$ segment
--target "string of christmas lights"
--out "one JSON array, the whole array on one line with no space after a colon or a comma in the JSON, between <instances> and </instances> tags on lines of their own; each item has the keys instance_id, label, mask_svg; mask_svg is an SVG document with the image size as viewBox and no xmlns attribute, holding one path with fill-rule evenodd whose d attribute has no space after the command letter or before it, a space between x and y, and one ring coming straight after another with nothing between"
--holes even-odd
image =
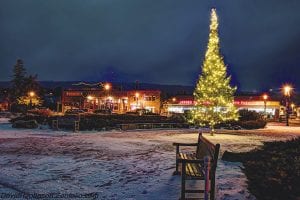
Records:
<instances>
[{"instance_id":1,"label":"string of christmas lights","mask_svg":"<svg viewBox=\"0 0 300 200\"><path fill-rule=\"evenodd\" d=\"M209 125L213 131L216 124L226 121L233 120L237 120L238 116L237 110L233 104L234 100L234 94L237 88L235 87L231 87L230 84L231 77L227 75L227 68L223 60L223 58L220 52L220 42L218 34L218 17L216 12L216 8L211 10L210 26L210 30L207 48L202 66L202 72L199 77L199 80L197 84L194 92L194 96L196 103L195 109L192 112L192 122L201 126L205 125Z\"/></svg>"}]
</instances>

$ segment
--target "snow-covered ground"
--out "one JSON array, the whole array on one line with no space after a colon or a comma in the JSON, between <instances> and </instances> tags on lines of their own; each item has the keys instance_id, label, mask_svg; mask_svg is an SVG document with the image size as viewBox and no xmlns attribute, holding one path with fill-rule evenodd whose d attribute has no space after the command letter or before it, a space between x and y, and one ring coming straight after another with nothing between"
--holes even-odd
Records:
<instances>
[{"instance_id":1,"label":"snow-covered ground","mask_svg":"<svg viewBox=\"0 0 300 200\"><path fill-rule=\"evenodd\" d=\"M165 200L178 199L180 191L180 176L171 175L175 169L175 150L171 143L176 142L195 142L197 138L197 130L165 130L137 131L85 132L75 133L45 129L27 130L13 129L6 119L0 119L0 193L11 193L22 192L28 194L38 193L43 194L47 193L78 194L97 193L99 199L134 199ZM295 137L300 133L300 128L289 128L270 125L267 129L251 131L223 131L214 136L204 135L213 142L221 144L221 154L226 150L233 151L247 151L261 145L263 141L283 140ZM217 199L256 199L247 191L247 180L240 168L242 164L225 162L220 159L217 170Z\"/></svg>"}]
</instances>

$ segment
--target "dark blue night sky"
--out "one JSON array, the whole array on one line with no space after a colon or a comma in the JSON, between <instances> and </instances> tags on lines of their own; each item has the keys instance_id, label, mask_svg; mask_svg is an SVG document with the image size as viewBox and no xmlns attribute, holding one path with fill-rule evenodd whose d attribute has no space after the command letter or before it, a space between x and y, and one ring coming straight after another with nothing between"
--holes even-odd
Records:
<instances>
[{"instance_id":1,"label":"dark blue night sky","mask_svg":"<svg viewBox=\"0 0 300 200\"><path fill-rule=\"evenodd\" d=\"M37 73L40 80L74 80L99 81L104 79L115 81L136 81L154 83L194 85L198 77L207 42L210 11L211 7L216 7L219 17L220 27L221 49L230 74L232 75L234 83L238 85L240 90L257 90L280 87L282 83L289 82L293 83L295 88L300 87L300 0L221 0L217 1L197 0L70 0L0 0L0 64L1 70L0 77L1 81L9 80L12 73L12 68L17 58L22 58L29 73Z\"/></svg>"}]
</instances>

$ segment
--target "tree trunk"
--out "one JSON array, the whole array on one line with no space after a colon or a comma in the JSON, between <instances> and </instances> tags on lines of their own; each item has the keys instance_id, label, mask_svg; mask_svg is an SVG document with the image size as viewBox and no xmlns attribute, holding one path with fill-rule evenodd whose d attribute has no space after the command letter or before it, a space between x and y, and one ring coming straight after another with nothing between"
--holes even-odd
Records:
<instances>
[{"instance_id":1,"label":"tree trunk","mask_svg":"<svg viewBox=\"0 0 300 200\"><path fill-rule=\"evenodd\" d=\"M210 132L211 136L214 136L215 131L214 126L215 125L211 125L211 131Z\"/></svg>"}]
</instances>

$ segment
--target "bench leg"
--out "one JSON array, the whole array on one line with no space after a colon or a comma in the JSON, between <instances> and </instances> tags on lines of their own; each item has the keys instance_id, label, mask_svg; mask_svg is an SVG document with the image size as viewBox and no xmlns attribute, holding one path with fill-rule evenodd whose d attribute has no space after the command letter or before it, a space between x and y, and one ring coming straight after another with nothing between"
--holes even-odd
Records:
<instances>
[{"instance_id":1,"label":"bench leg","mask_svg":"<svg viewBox=\"0 0 300 200\"><path fill-rule=\"evenodd\" d=\"M185 163L182 163L182 170L181 168L182 174L181 189L181 200L185 200L185 188L186 184L184 183L186 183L185 176L186 172L186 168Z\"/></svg>"},{"instance_id":2,"label":"bench leg","mask_svg":"<svg viewBox=\"0 0 300 200\"><path fill-rule=\"evenodd\" d=\"M211 179L210 194L210 200L215 200L215 179L214 175Z\"/></svg>"},{"instance_id":3,"label":"bench leg","mask_svg":"<svg viewBox=\"0 0 300 200\"><path fill-rule=\"evenodd\" d=\"M172 174L175 175L180 175L180 173L178 169L178 165L179 165L178 161L177 156L179 153L179 146L176 146L176 161L175 165L176 163L176 168L174 173Z\"/></svg>"}]
</instances>

